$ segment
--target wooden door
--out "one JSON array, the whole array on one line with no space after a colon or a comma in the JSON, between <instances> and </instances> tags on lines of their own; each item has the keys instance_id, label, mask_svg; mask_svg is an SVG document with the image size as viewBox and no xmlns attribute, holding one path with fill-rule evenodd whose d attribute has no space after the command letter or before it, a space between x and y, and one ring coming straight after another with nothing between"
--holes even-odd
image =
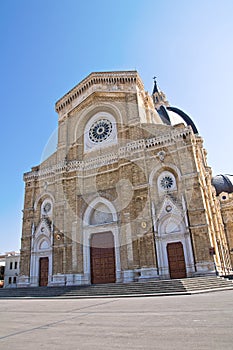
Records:
<instances>
[{"instance_id":1,"label":"wooden door","mask_svg":"<svg viewBox=\"0 0 233 350\"><path fill-rule=\"evenodd\" d=\"M90 255L91 257L91 283L95 284L114 283L116 279L115 264L115 257L114 238L111 232L103 233L94 234L91 239Z\"/></svg>"},{"instance_id":2,"label":"wooden door","mask_svg":"<svg viewBox=\"0 0 233 350\"><path fill-rule=\"evenodd\" d=\"M184 254L183 250L183 246L181 242L177 242L175 243L169 243L167 246L167 250L169 266L170 276L172 279L181 278L185 278L186 276L186 268Z\"/></svg>"},{"instance_id":3,"label":"wooden door","mask_svg":"<svg viewBox=\"0 0 233 350\"><path fill-rule=\"evenodd\" d=\"M48 275L49 261L48 257L42 257L44 258L40 258L39 263L39 286L47 286L48 282Z\"/></svg>"}]
</instances>

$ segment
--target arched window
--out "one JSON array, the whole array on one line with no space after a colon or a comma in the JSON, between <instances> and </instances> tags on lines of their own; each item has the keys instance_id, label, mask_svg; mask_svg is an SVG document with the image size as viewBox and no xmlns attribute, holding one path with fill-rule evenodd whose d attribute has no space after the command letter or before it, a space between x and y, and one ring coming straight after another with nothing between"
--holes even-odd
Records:
<instances>
[{"instance_id":1,"label":"arched window","mask_svg":"<svg viewBox=\"0 0 233 350\"><path fill-rule=\"evenodd\" d=\"M39 246L39 250L45 250L50 249L50 245L48 241L49 240L44 239L40 242Z\"/></svg>"},{"instance_id":2,"label":"arched window","mask_svg":"<svg viewBox=\"0 0 233 350\"><path fill-rule=\"evenodd\" d=\"M102 224L109 223L113 222L113 216L109 209L105 204L101 203L95 207L92 211L90 217L90 225L98 225Z\"/></svg>"},{"instance_id":3,"label":"arched window","mask_svg":"<svg viewBox=\"0 0 233 350\"><path fill-rule=\"evenodd\" d=\"M83 221L85 226L96 225L100 225L108 223L113 223L117 221L117 215L116 210L113 204L108 200L102 197L97 197L90 203L86 210L84 214Z\"/></svg>"}]
</instances>

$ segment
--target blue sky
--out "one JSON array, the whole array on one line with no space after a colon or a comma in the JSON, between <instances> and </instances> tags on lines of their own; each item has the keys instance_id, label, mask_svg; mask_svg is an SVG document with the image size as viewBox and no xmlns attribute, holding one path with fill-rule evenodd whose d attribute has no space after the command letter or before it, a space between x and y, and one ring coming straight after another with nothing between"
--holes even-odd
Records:
<instances>
[{"instance_id":1,"label":"blue sky","mask_svg":"<svg viewBox=\"0 0 233 350\"><path fill-rule=\"evenodd\" d=\"M57 126L57 116L54 108L55 102L87 75L94 71L124 70L137 69L144 83L146 90L152 91L154 74L158 77L158 84L165 93L171 105L180 107L192 117L205 141L205 147L208 152L208 161L214 173L233 173L232 154L232 141L233 119L232 113L233 51L233 0L117 0L82 1L76 0L10 0L0 2L0 35L1 51L0 62L1 84L0 88L1 98L1 161L0 184L1 188L0 215L0 252L20 249L20 243L24 188L23 173L29 171L31 167L40 163L44 148Z\"/></svg>"}]
</instances>

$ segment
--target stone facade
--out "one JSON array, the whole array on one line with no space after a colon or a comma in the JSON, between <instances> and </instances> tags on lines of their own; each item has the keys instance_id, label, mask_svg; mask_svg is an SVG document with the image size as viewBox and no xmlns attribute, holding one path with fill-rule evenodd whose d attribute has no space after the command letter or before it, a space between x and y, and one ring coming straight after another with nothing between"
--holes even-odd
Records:
<instances>
[{"instance_id":1,"label":"stone facade","mask_svg":"<svg viewBox=\"0 0 233 350\"><path fill-rule=\"evenodd\" d=\"M231 266L233 266L233 193L228 193L222 192L219 196L218 198L220 202L220 208L222 216L223 223L226 234L229 252L230 252ZM221 245L221 240L219 239L217 244Z\"/></svg>"},{"instance_id":2,"label":"stone facade","mask_svg":"<svg viewBox=\"0 0 233 350\"><path fill-rule=\"evenodd\" d=\"M228 208L228 201L220 203L214 192L211 182L212 174L207 162L202 138L197 134L191 124L176 118L176 122L168 123L161 115L161 108L169 107L164 94L156 88L151 97L144 89L142 81L136 71L92 73L55 104L59 119L57 151L41 164L24 174L25 190L21 254L20 286L57 285L79 285L92 283L94 274L104 274L103 267L98 270L97 265L105 264L109 258L109 264L114 266L114 282L135 281L148 278L175 278L178 264L184 265L184 277L217 272L224 275L230 273L232 265L228 246L233 247L233 234L226 236L225 227L232 233L232 198ZM113 247L97 248L92 246L92 242L108 233L112 235ZM180 258L176 259L176 251ZM220 210L224 211L223 218ZM104 281L108 283L106 275Z\"/></svg>"}]
</instances>

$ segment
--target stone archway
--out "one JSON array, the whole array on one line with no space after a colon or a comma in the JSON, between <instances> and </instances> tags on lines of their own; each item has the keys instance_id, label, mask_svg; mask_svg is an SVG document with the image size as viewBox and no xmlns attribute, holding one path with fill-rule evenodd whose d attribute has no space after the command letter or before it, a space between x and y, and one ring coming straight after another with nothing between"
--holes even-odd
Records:
<instances>
[{"instance_id":1,"label":"stone archway","mask_svg":"<svg viewBox=\"0 0 233 350\"><path fill-rule=\"evenodd\" d=\"M155 238L159 275L165 278L181 278L189 276L192 276L195 271L193 253L190 235L189 231L186 229L184 219L178 214L167 214L159 220L158 225L158 232ZM184 271L180 273L180 277L178 277L178 272L179 268L176 266L180 264L180 270Z\"/></svg>"},{"instance_id":2,"label":"stone archway","mask_svg":"<svg viewBox=\"0 0 233 350\"><path fill-rule=\"evenodd\" d=\"M42 219L36 230L36 231L32 238L31 260L30 265L30 286L45 286L50 284L52 276L52 236L50 228L47 223L46 219Z\"/></svg>"},{"instance_id":3,"label":"stone archway","mask_svg":"<svg viewBox=\"0 0 233 350\"><path fill-rule=\"evenodd\" d=\"M93 243L99 245L103 244L102 237L106 239L106 242L112 242L111 245L112 252L103 250L98 252L100 258L94 257L98 264L102 260L102 264L106 265L107 255L111 260L110 264L115 268L114 277L111 277L111 282L120 282L121 280L120 246L119 239L119 228L117 222L117 214L115 208L111 202L101 196L93 200L89 205L84 215L83 222L83 255L84 277L84 284L97 283L106 283L110 282L110 277L103 278L106 282L96 281L95 276L93 279L93 256L97 251L93 253ZM106 275L114 275L106 271ZM99 271L100 274L105 275L105 273ZM112 236L112 240L110 239L110 235ZM95 241L93 241L93 237L95 237Z\"/></svg>"}]
</instances>

